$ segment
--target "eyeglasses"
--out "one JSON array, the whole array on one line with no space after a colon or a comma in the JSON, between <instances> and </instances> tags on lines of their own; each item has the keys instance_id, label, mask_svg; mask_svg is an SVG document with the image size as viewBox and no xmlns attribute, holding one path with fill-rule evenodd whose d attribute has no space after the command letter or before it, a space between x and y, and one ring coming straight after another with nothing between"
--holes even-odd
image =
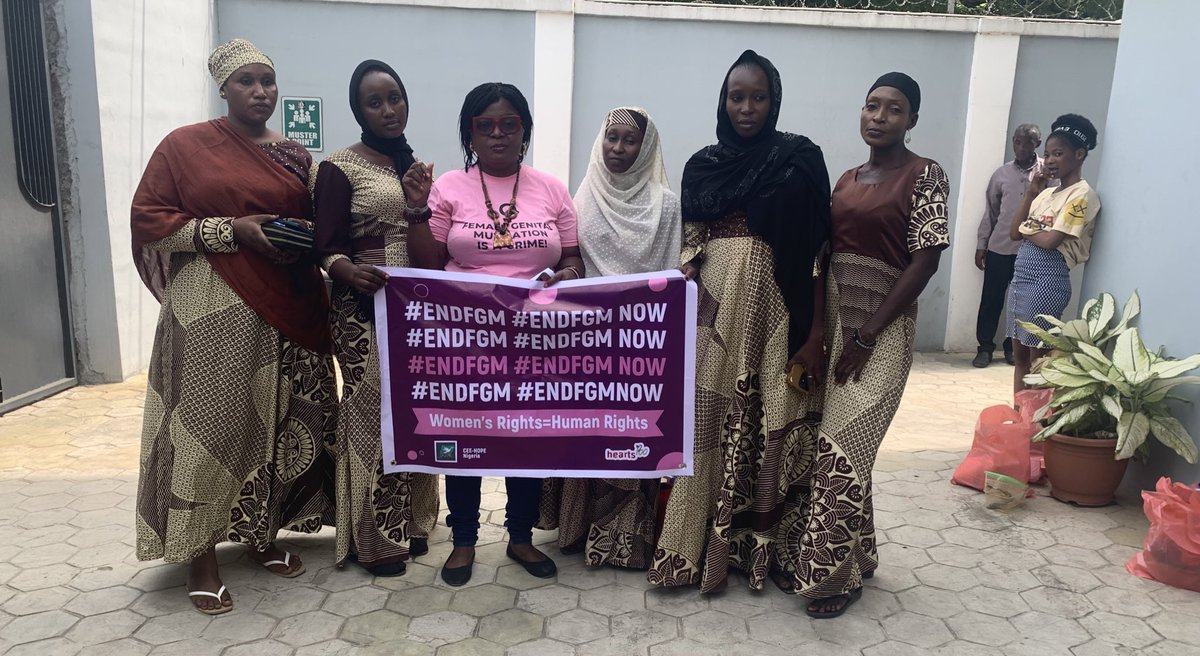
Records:
<instances>
[{"instance_id":1,"label":"eyeglasses","mask_svg":"<svg viewBox=\"0 0 1200 656\"><path fill-rule=\"evenodd\" d=\"M472 128L475 134L482 136L486 136L492 134L496 127L498 126L501 133L506 136L512 135L518 132L522 129L522 121L520 115L506 115L497 118L480 116L472 117Z\"/></svg>"}]
</instances>

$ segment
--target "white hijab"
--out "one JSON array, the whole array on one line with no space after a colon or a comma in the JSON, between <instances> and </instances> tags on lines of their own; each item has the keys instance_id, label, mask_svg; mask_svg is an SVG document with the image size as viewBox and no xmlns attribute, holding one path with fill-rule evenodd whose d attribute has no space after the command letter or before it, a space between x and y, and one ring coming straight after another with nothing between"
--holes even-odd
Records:
<instances>
[{"instance_id":1,"label":"white hijab","mask_svg":"<svg viewBox=\"0 0 1200 656\"><path fill-rule=\"evenodd\" d=\"M634 107L622 107L607 114L592 150L586 174L574 198L578 213L578 237L588 277L629 274L677 268L682 233L680 204L677 197L669 188L657 129L645 109ZM604 162L603 147L611 115L619 110L637 112L646 118L646 129L638 157L624 174L611 173Z\"/></svg>"}]
</instances>

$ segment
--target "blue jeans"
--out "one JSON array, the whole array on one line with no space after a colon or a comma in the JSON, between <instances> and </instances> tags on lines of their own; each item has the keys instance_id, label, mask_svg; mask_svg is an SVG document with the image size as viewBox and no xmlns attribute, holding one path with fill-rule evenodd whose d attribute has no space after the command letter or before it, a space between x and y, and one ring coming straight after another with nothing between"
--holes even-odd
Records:
<instances>
[{"instance_id":1,"label":"blue jeans","mask_svg":"<svg viewBox=\"0 0 1200 656\"><path fill-rule=\"evenodd\" d=\"M454 547L475 547L478 537L481 495L481 478L476 476L458 476L446 475L445 479L446 499L448 508L447 523L452 532ZM511 544L530 544L532 540L532 530L538 518L542 479L506 477L505 481L508 500L506 507L506 526Z\"/></svg>"}]
</instances>

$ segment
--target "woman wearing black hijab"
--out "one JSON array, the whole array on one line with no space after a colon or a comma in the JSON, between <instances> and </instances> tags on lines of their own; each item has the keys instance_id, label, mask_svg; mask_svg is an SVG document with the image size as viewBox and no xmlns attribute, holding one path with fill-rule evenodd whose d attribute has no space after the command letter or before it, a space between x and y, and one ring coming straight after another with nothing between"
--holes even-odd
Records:
<instances>
[{"instance_id":1,"label":"woman wearing black hijab","mask_svg":"<svg viewBox=\"0 0 1200 656\"><path fill-rule=\"evenodd\" d=\"M331 154L319 167L314 190L317 252L334 283L332 305L333 336L344 383L337 428L339 459L337 471L337 563L350 556L376 576L398 576L405 572L405 559L428 551L427 538L435 523L438 510L437 476L425 474L382 474L380 433L380 385L378 355L375 338L372 295L387 281L379 266L408 266L407 243L408 225L429 221L427 204L433 169L416 160L404 134L408 118L408 96L397 73L382 61L366 60L357 67L350 81L349 103L362 131L361 141Z\"/></svg>"},{"instance_id":2,"label":"woman wearing black hijab","mask_svg":"<svg viewBox=\"0 0 1200 656\"><path fill-rule=\"evenodd\" d=\"M783 90L779 74L770 61L748 50L730 68L721 88L717 113L717 143L695 153L685 167L681 195L684 235L681 270L700 284L695 416L695 475L677 479L667 506L663 529L648 577L652 583L668 586L698 583L703 593L723 589L730 566L746 571L753 589L760 589L772 568L794 569L799 555L777 540L800 492L797 486L804 467L802 445L811 443L819 417L816 391L824 364L822 295L816 279L829 236L829 180L820 148L805 137L776 130ZM793 364L805 369L794 381L809 392L789 388L785 375Z\"/></svg>"}]
</instances>

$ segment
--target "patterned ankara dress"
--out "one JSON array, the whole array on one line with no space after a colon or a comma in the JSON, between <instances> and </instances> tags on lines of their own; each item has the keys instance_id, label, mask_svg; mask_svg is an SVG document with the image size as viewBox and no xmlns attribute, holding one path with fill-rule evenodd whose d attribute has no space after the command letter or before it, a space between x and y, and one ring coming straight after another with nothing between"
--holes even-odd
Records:
<instances>
[{"instance_id":1,"label":"patterned ankara dress","mask_svg":"<svg viewBox=\"0 0 1200 656\"><path fill-rule=\"evenodd\" d=\"M825 385L822 422L813 443L806 445L801 458L809 468L805 497L791 509L796 516L783 521L788 533L780 537L789 552L797 554L798 567L791 574L791 590L813 600L847 593L862 586L862 579L878 567L872 500L871 475L875 457L899 405L911 366L917 308L915 303L881 333L858 382ZM826 334L830 367L840 359L844 342L876 312L918 250L949 246L947 206L950 185L942 168L934 161L917 157L876 185L857 181L857 168L845 172L835 187L832 200L833 250L826 289Z\"/></svg>"},{"instance_id":2,"label":"patterned ankara dress","mask_svg":"<svg viewBox=\"0 0 1200 656\"><path fill-rule=\"evenodd\" d=\"M298 335L314 330L307 313L323 314L327 307L320 275L313 264L275 265L252 253L240 252L233 238L232 217L267 211L301 219L312 215L306 187L312 157L295 141L258 145L236 134L223 119L176 130L155 150L134 199L132 217L136 260L143 278L162 303L152 354L144 414L136 520L138 558L185 562L228 540L265 552L281 528L311 533L333 522L332 484L336 390L330 358L282 334L251 306L285 285L295 293L272 298L283 325L300 327ZM266 284L257 295L234 289L256 266ZM309 345L327 345L328 330L322 325ZM223 163L223 167L211 167L208 157ZM241 276L225 277L230 266L235 270ZM271 284L271 275L290 284Z\"/></svg>"},{"instance_id":3,"label":"patterned ankara dress","mask_svg":"<svg viewBox=\"0 0 1200 656\"><path fill-rule=\"evenodd\" d=\"M367 568L408 559L410 537L428 537L436 522L439 504L437 476L428 474L382 474L379 361L374 328L373 299L337 282L333 283L332 312L334 348L344 381L338 419L338 437L345 450L337 465L338 519L337 563L343 562L353 547L359 563ZM406 203L400 180L392 166L380 166L345 148L333 153L320 166L314 189L317 230L317 248L326 269L339 259L350 259L361 265L408 267Z\"/></svg>"},{"instance_id":4,"label":"patterned ankara dress","mask_svg":"<svg viewBox=\"0 0 1200 656\"><path fill-rule=\"evenodd\" d=\"M711 223L684 223L683 262L702 252L705 258L697 279L701 288L698 309L694 476L676 478L647 580L662 587L698 584L702 593L724 589L731 566L749 574L752 589L761 589L772 568L795 557L780 540L780 522L799 495L797 487L809 464L797 457L805 452L801 446L813 443L819 418L819 398L814 394L799 394L787 386L783 367L790 357L788 350L789 316L774 276L773 251L763 239L752 234L742 213Z\"/></svg>"}]
</instances>

